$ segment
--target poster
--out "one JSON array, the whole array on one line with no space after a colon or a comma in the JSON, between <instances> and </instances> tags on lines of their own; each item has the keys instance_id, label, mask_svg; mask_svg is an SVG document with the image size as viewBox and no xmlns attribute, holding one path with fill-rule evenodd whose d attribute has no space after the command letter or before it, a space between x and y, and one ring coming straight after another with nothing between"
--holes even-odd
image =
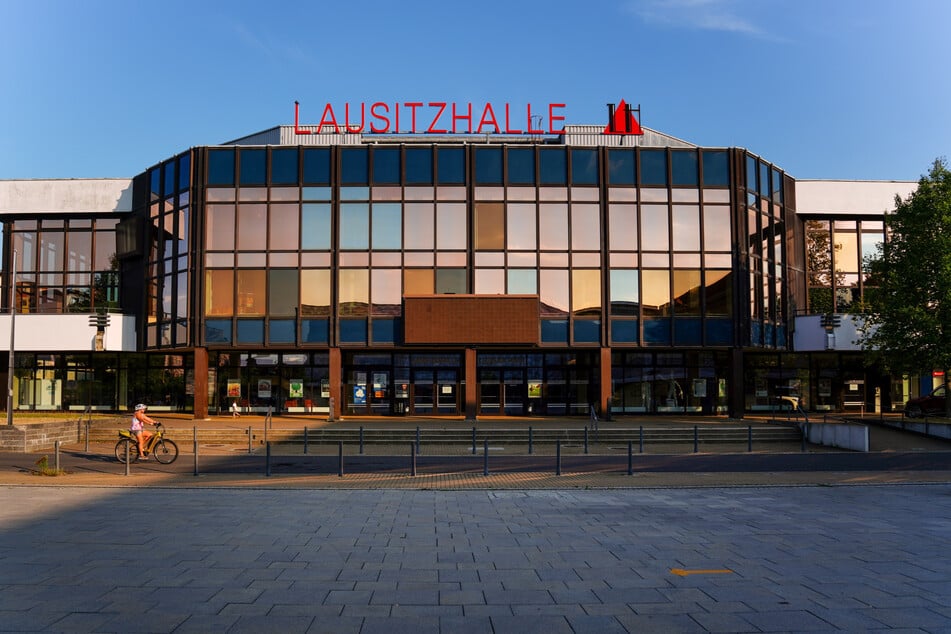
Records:
<instances>
[{"instance_id":1,"label":"poster","mask_svg":"<svg viewBox=\"0 0 951 634\"><path fill-rule=\"evenodd\" d=\"M239 379L227 379L227 394L229 398L241 398L241 384Z\"/></svg>"},{"instance_id":2,"label":"poster","mask_svg":"<svg viewBox=\"0 0 951 634\"><path fill-rule=\"evenodd\" d=\"M271 398L271 379L259 379L258 381L257 394L258 398Z\"/></svg>"},{"instance_id":3,"label":"poster","mask_svg":"<svg viewBox=\"0 0 951 634\"><path fill-rule=\"evenodd\" d=\"M707 394L706 393L706 379L693 379L692 386L693 397L705 398Z\"/></svg>"},{"instance_id":4,"label":"poster","mask_svg":"<svg viewBox=\"0 0 951 634\"><path fill-rule=\"evenodd\" d=\"M304 392L302 379L293 379L289 381L288 394L290 398L303 398Z\"/></svg>"},{"instance_id":5,"label":"poster","mask_svg":"<svg viewBox=\"0 0 951 634\"><path fill-rule=\"evenodd\" d=\"M320 396L323 398L330 398L329 379L321 379L320 386Z\"/></svg>"},{"instance_id":6,"label":"poster","mask_svg":"<svg viewBox=\"0 0 951 634\"><path fill-rule=\"evenodd\" d=\"M528 397L531 399L536 399L541 398L542 392L542 382L530 382L528 385Z\"/></svg>"},{"instance_id":7,"label":"poster","mask_svg":"<svg viewBox=\"0 0 951 634\"><path fill-rule=\"evenodd\" d=\"M355 384L353 387L353 405L366 405L366 385Z\"/></svg>"}]
</instances>

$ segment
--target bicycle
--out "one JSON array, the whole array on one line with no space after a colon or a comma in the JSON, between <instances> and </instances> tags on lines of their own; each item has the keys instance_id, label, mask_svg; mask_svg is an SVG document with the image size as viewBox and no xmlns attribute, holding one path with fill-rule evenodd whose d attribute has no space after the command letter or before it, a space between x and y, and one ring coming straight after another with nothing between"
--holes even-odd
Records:
<instances>
[{"instance_id":1,"label":"bicycle","mask_svg":"<svg viewBox=\"0 0 951 634\"><path fill-rule=\"evenodd\" d=\"M156 461L162 464L171 464L178 458L179 450L175 442L164 437L164 426L160 423L155 424L156 429L152 436L147 440L145 447L145 456L151 455L155 457ZM115 455L120 463L125 464L127 454L131 462L135 462L139 460L138 439L128 430L119 430L119 440L115 447Z\"/></svg>"}]
</instances>

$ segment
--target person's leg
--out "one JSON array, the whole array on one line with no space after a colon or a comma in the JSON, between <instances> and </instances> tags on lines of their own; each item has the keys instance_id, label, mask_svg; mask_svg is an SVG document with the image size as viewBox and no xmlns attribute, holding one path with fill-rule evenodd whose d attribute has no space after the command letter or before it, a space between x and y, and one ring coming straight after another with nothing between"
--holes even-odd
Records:
<instances>
[{"instance_id":1,"label":"person's leg","mask_svg":"<svg viewBox=\"0 0 951 634\"><path fill-rule=\"evenodd\" d=\"M139 431L137 432L133 432L135 436L137 442L138 448L138 453L139 457L144 456L144 432Z\"/></svg>"},{"instance_id":2,"label":"person's leg","mask_svg":"<svg viewBox=\"0 0 951 634\"><path fill-rule=\"evenodd\" d=\"M148 445L149 440L153 434L149 432L143 430L140 435L141 440L140 445L141 455L145 455L145 450Z\"/></svg>"}]
</instances>

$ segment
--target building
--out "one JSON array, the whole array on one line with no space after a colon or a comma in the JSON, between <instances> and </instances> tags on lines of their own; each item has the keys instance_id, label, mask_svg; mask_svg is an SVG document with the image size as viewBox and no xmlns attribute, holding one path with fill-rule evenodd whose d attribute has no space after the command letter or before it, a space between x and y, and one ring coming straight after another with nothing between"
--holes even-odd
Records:
<instances>
[{"instance_id":1,"label":"building","mask_svg":"<svg viewBox=\"0 0 951 634\"><path fill-rule=\"evenodd\" d=\"M246 410L334 414L570 415L678 412L734 415L775 408L793 395L812 411L897 409L919 386L865 367L849 308L865 291L861 259L883 240L883 215L917 186L909 182L797 181L777 165L742 148L706 148L645 128L642 134L619 134L609 125L569 125L541 130L511 131L506 104L506 127L474 134L471 107L465 132L398 133L361 123L362 131L349 130L324 113L318 126L280 126L218 146L191 148L128 179L0 181L0 213L3 219L0 345L9 351L11 301L16 302L13 402L18 409L127 410L135 402L207 416L236 402Z\"/></svg>"}]
</instances>

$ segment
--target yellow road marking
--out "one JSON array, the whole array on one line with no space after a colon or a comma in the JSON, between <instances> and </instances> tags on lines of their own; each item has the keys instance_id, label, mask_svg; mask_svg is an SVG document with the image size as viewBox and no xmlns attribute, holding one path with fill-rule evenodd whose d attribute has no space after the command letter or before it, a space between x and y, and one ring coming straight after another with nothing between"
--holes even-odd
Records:
<instances>
[{"instance_id":1,"label":"yellow road marking","mask_svg":"<svg viewBox=\"0 0 951 634\"><path fill-rule=\"evenodd\" d=\"M700 574L730 574L734 571L727 569L703 569L689 570L678 568L673 568L669 571L673 574L684 577L689 575Z\"/></svg>"}]
</instances>

